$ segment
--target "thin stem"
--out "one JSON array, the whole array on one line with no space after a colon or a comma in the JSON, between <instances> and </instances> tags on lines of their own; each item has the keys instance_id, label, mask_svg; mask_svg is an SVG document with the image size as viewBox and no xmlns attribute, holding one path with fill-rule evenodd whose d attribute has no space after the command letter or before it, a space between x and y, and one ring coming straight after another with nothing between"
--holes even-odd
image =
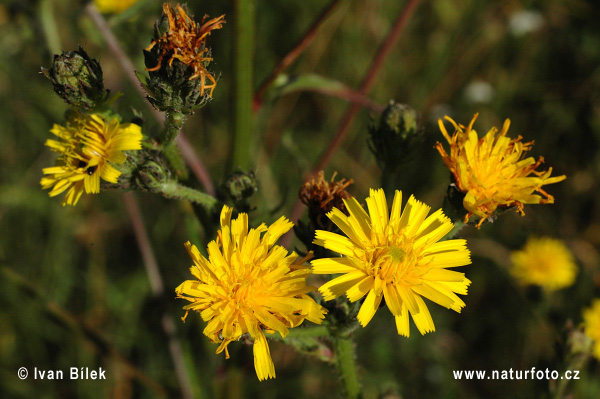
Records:
<instances>
[{"instance_id":1,"label":"thin stem","mask_svg":"<svg viewBox=\"0 0 600 399\"><path fill-rule=\"evenodd\" d=\"M166 398L166 392L163 386L148 376L133 363L118 351L114 345L105 338L103 333L77 316L55 303L47 300L33 283L8 267L2 266L0 270L3 279L25 290L30 297L34 297L44 304L45 310L47 312L64 327L72 331L76 336L84 338L86 343L89 343L91 348L101 356L111 358L123 365L131 375L154 391L157 397Z\"/></svg>"},{"instance_id":2,"label":"thin stem","mask_svg":"<svg viewBox=\"0 0 600 399\"><path fill-rule=\"evenodd\" d=\"M40 20L48 48L52 54L59 54L61 51L61 42L54 12L54 5L52 0L42 0L39 5Z\"/></svg>"},{"instance_id":3,"label":"thin stem","mask_svg":"<svg viewBox=\"0 0 600 399\"><path fill-rule=\"evenodd\" d=\"M315 327L301 328L296 328L290 329L288 334L286 338L301 338L316 337L314 338L321 337L326 337L331 336L330 332L327 326L313 326Z\"/></svg>"},{"instance_id":4,"label":"thin stem","mask_svg":"<svg viewBox=\"0 0 600 399\"><path fill-rule=\"evenodd\" d=\"M161 298L164 294L164 283L146 230L140 210L133 193L128 192L123 195L124 202L132 224L137 242L141 253L145 269L149 279L152 292L156 298ZM190 378L186 368L180 342L175 333L175 325L172 318L164 312L161 319L161 325L168 339L169 350L174 366L183 399L194 399Z\"/></svg>"},{"instance_id":5,"label":"thin stem","mask_svg":"<svg viewBox=\"0 0 600 399\"><path fill-rule=\"evenodd\" d=\"M233 169L239 167L246 170L252 167L252 161L251 157L253 144L252 135L253 120L252 116L253 72L254 29L255 13L255 0L235 0L235 40L234 49L235 71L234 116L234 132L232 162Z\"/></svg>"},{"instance_id":6,"label":"thin stem","mask_svg":"<svg viewBox=\"0 0 600 399\"><path fill-rule=\"evenodd\" d=\"M166 147L171 145L175 140L182 128L185 120L185 116L182 112L176 111L171 112L167 112L166 115L165 125L163 135L161 139L161 144Z\"/></svg>"},{"instance_id":7,"label":"thin stem","mask_svg":"<svg viewBox=\"0 0 600 399\"><path fill-rule=\"evenodd\" d=\"M365 94L371 87L377 75L393 46L399 38L400 34L410 18L413 14L420 0L410 0L402 10L386 39L378 51L372 63L363 80L359 92ZM361 107L358 103L353 103L347 111L342 120L334 137L331 141L318 162L306 178L307 180L316 175L319 171L324 169L341 143L346 134L351 123ZM302 202L298 200L295 204L291 216L291 221L295 223L300 219L304 210ZM289 244L293 238L291 233L287 233L282 239L282 245Z\"/></svg>"},{"instance_id":8,"label":"thin stem","mask_svg":"<svg viewBox=\"0 0 600 399\"><path fill-rule=\"evenodd\" d=\"M337 7L343 0L334 0L330 2L304 34L298 42L279 63L267 78L262 83L254 95L253 102L253 111L257 112L262 105L264 95L267 89L271 86L278 76L290 66L302 53L314 39L318 30L329 17L337 8Z\"/></svg>"},{"instance_id":9,"label":"thin stem","mask_svg":"<svg viewBox=\"0 0 600 399\"><path fill-rule=\"evenodd\" d=\"M404 7L381 47L378 51L369 69L366 74L360 87L359 92L366 93L370 90L385 60L390 53L394 45L398 40L403 29L414 12L420 0L409 0L408 4ZM347 132L350 125L360 108L360 105L353 103L348 110L342 120L334 137L316 165L313 169L310 177L314 176L328 164L331 158L341 143Z\"/></svg>"},{"instance_id":10,"label":"thin stem","mask_svg":"<svg viewBox=\"0 0 600 399\"><path fill-rule=\"evenodd\" d=\"M341 375L345 390L345 394L346 399L358 399L362 397L361 386L359 380L355 356L354 349L354 343L350 334L346 334L342 335L337 335L333 338L334 348L336 359L336 366Z\"/></svg>"},{"instance_id":11,"label":"thin stem","mask_svg":"<svg viewBox=\"0 0 600 399\"><path fill-rule=\"evenodd\" d=\"M191 201L205 208L209 213L215 210L221 203L217 199L210 195L195 189L181 185L176 181L172 180L161 184L154 190L167 198L182 199Z\"/></svg>"},{"instance_id":12,"label":"thin stem","mask_svg":"<svg viewBox=\"0 0 600 399\"><path fill-rule=\"evenodd\" d=\"M103 17L96 9L91 1L86 7L86 11L102 35L109 48L118 62L121 69L125 76L144 99L147 95L141 86L135 73L135 66L125 52ZM177 144L181 151L183 157L207 192L211 194L215 193L214 185L206 168L195 152L182 131L177 138ZM145 103L149 108L154 118L161 124L165 122L165 116L153 107L146 101Z\"/></svg>"}]
</instances>

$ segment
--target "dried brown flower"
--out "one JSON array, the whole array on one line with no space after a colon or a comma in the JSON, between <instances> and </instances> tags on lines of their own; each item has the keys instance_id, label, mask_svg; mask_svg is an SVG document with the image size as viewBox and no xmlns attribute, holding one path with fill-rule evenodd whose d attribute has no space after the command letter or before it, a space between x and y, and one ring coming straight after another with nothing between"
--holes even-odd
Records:
<instances>
[{"instance_id":1,"label":"dried brown flower","mask_svg":"<svg viewBox=\"0 0 600 399\"><path fill-rule=\"evenodd\" d=\"M168 20L168 30L162 33L161 37L152 42L146 51L150 51L157 44L161 52L156 67L146 69L150 71L155 71L161 68L163 59L168 58L169 68L175 59L193 68L194 74L188 79L192 80L197 78L201 80L201 95L205 89L209 89L211 98L217 81L205 67L213 59L206 54L209 50L206 46L205 40L212 30L221 29L225 22L224 15L205 21L209 16L204 16L199 24L192 20L180 5L176 5L176 12L169 4L163 3L163 12ZM210 80L210 84L206 84L206 79Z\"/></svg>"},{"instance_id":2,"label":"dried brown flower","mask_svg":"<svg viewBox=\"0 0 600 399\"><path fill-rule=\"evenodd\" d=\"M343 200L352 197L345 189L354 182L352 179L347 180L343 178L335 182L336 172L332 175L330 182L324 179L324 172L320 171L316 178L306 182L299 190L299 199L308 207L310 220L314 227L329 230L332 226L332 222L325 215L335 207L339 209L344 213L348 214Z\"/></svg>"}]
</instances>

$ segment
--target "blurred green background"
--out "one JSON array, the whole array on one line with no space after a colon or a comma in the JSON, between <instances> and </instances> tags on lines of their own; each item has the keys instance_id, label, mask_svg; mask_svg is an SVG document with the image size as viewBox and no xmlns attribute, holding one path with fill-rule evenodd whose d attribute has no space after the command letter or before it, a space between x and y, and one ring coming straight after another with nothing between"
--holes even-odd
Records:
<instances>
[{"instance_id":1,"label":"blurred green background","mask_svg":"<svg viewBox=\"0 0 600 399\"><path fill-rule=\"evenodd\" d=\"M432 145L442 137L435 121L446 114L466 125L477 111L481 113L475 127L481 134L511 118L510 136L536 141L530 156L543 156L556 175L567 174L567 181L545 188L557 199L555 205L529 206L523 219L511 210L478 231L469 226L463 233L473 253L473 264L462 269L472 282L462 315L430 305L437 332L421 337L413 326L409 340L398 336L390 313L384 308L365 329L356 330L358 360L366 398L376 398L388 388L406 398L551 398L548 380L498 381L455 381L452 371L462 369L564 370L567 365L566 341L570 327L581 323L581 310L599 295L600 198L597 194L600 171L600 5L595 1L468 1L434 0L420 3L367 95L382 106L392 99L420 110L425 142L412 156L399 187L437 209L442 205L449 174ZM106 87L124 94L115 106L126 119L133 115L131 106L145 114L144 132L158 131L147 105L127 79L79 0L1 0L0 5L0 281L0 397L5 398L111 398L182 397L161 320L164 309L173 317L196 398L310 398L339 397L342 389L334 369L274 341L270 344L278 378L259 383L254 373L250 346L230 344L231 359L226 361L202 334L203 324L196 313L181 323L183 300L175 300L173 289L188 277L190 260L182 244L189 239L202 248L212 237L205 234L186 204L143 193L137 194L167 293L164 300L154 299L133 232L119 191L84 197L75 208L65 207L40 188L41 169L51 165L55 157L44 145L53 123L60 123L67 106L53 93L50 82L41 75L40 66L50 67L53 52L75 50L79 43L103 66ZM301 183L333 136L350 103L318 92L302 92L278 96L274 92L254 118L255 169L259 184L251 221L270 223L282 214L290 216ZM327 19L308 48L287 72L298 75L314 73L357 88L405 1L346 0ZM227 25L209 38L215 60L211 70L222 73L212 103L192 116L183 129L217 185L225 180L232 141L233 95L233 2L189 1L188 6L195 16L227 14ZM284 1L257 1L254 86L258 87L328 3L316 0ZM581 268L574 286L548 295L536 288L521 288L508 276L509 251L521 248L530 235L547 235L565 240ZM367 146L367 126L374 112L362 108L325 171L355 180L349 191L360 199L380 183L381 172ZM106 18L137 70L144 71L142 49L150 43L153 23L161 13L161 1L141 1L131 10ZM107 381L32 380L32 369L67 370L71 367L105 368ZM600 398L600 364L591 360L567 390L574 398ZM18 367L28 367L31 376L22 382L17 376Z\"/></svg>"}]
</instances>

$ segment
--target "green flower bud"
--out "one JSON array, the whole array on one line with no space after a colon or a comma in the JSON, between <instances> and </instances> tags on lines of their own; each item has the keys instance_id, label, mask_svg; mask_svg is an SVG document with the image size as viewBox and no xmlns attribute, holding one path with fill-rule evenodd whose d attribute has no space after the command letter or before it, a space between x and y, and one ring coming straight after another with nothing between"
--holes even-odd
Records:
<instances>
[{"instance_id":1,"label":"green flower bud","mask_svg":"<svg viewBox=\"0 0 600 399\"><path fill-rule=\"evenodd\" d=\"M254 171L248 172L237 172L232 174L223 185L223 190L232 200L237 210L241 212L246 212L250 210L249 199L258 189Z\"/></svg>"},{"instance_id":2,"label":"green flower bud","mask_svg":"<svg viewBox=\"0 0 600 399\"><path fill-rule=\"evenodd\" d=\"M157 153L149 156L143 164L137 170L135 179L137 186L144 190L155 192L160 192L162 186L174 179L169 167L163 159Z\"/></svg>"},{"instance_id":3,"label":"green flower bud","mask_svg":"<svg viewBox=\"0 0 600 399\"><path fill-rule=\"evenodd\" d=\"M42 68L43 74L50 79L53 84L55 92L69 104L79 108L87 109L91 109L99 102L105 101L108 95L104 88L102 70L99 63L95 59L91 59L80 45L78 51L64 52L61 55L55 54L51 68L49 69Z\"/></svg>"},{"instance_id":4,"label":"green flower bud","mask_svg":"<svg viewBox=\"0 0 600 399\"><path fill-rule=\"evenodd\" d=\"M419 141L420 135L418 127L418 113L414 109L407 105L394 103L392 100L380 117L379 123L372 122L369 128L369 145L377 160L378 164L382 170L394 171L402 162L406 161L409 154L415 143Z\"/></svg>"}]
</instances>

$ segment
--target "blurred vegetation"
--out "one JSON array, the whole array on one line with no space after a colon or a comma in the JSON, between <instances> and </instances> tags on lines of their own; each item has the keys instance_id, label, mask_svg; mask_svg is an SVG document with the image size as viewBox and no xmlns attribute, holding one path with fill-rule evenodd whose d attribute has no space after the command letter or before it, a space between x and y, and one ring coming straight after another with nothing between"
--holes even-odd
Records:
<instances>
[{"instance_id":1,"label":"blurred vegetation","mask_svg":"<svg viewBox=\"0 0 600 399\"><path fill-rule=\"evenodd\" d=\"M442 205L449 174L432 146L441 137L435 121L446 114L465 124L479 111L476 129L481 133L511 118L510 136L536 141L530 156L543 156L556 175L567 174L567 181L546 188L557 199L554 205L526 207L524 219L511 210L478 231L469 226L463 232L473 253L473 264L462 269L473 282L462 315L430 306L438 331L421 337L413 326L409 340L398 336L389 312L379 311L369 326L355 333L365 398L375 398L388 388L406 398L550 398L550 382L544 380L498 381L454 380L452 370L553 369L562 372L566 368L568 327L581 323L581 310L599 295L600 197L597 193L600 171L600 6L595 1L533 1L433 0L420 4L384 65L367 97L384 106L391 98L419 110L425 138L400 175L397 187L437 209ZM173 316L196 398L316 398L340 396L339 382L334 369L277 342L270 343L278 378L258 383L253 370L251 347L242 344L230 345L231 359L226 361L204 337L199 316L180 324L182 301L175 300L173 289L188 277L190 260L182 245L189 238L201 248L213 237L203 231L187 204L140 193L138 197L166 288L165 298L153 298L135 238L119 191L84 197L75 208L64 207L40 188L41 168L51 165L55 156L43 146L52 124L60 122L67 107L55 94L39 67L49 67L53 53L76 49L79 43L103 66L106 87L124 94L115 105L125 118L133 118L132 107L145 114L144 131L159 129L147 106L124 74L79 0L1 0L0 5L0 141L0 397L9 398L181 397L180 389L161 324L164 309ZM290 214L303 180L332 138L348 105L345 100L315 92L283 92L271 95L253 120L255 172L258 183L251 220L256 224ZM405 2L346 0L327 19L308 48L286 73L293 75L316 74L356 88ZM212 102L189 119L184 130L217 185L226 182L233 129L233 2L189 1L188 5L194 16L227 14L228 25L211 37L214 70L222 73ZM255 88L260 84L321 12L324 1L256 1ZM519 288L507 273L509 251L521 248L529 235L546 235L563 239L574 254L581 271L574 286L549 295L535 288ZM360 199L380 183L381 172L367 145L367 127L374 113L362 108L325 171L355 180L349 191ZM143 71L142 49L148 45L162 5L159 1L141 0L132 10L106 18L138 70ZM105 368L107 381L33 380L32 369L67 370L71 367ZM575 398L600 398L600 364L592 360L566 390ZM18 367L28 367L31 376L22 382L17 376Z\"/></svg>"}]
</instances>

